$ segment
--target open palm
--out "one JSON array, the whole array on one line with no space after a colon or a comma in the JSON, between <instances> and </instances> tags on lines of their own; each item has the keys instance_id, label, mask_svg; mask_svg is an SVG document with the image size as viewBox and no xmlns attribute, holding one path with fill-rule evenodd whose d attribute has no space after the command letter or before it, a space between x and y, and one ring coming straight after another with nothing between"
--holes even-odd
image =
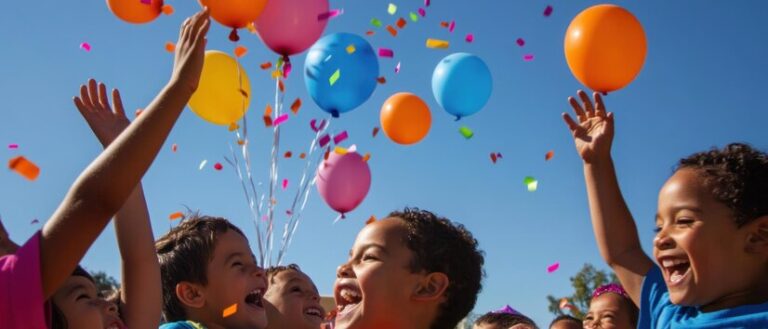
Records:
<instances>
[{"instance_id":1,"label":"open palm","mask_svg":"<svg viewBox=\"0 0 768 329\"><path fill-rule=\"evenodd\" d=\"M563 113L563 118L570 130L573 136L577 151L581 157L586 162L590 162L599 157L606 157L610 155L610 149L614 132L613 113L607 113L602 99L598 93L594 93L595 104L593 105L592 101L584 91L579 90L577 93L583 104L583 107L574 97L569 97L569 102L572 107L578 119L578 124L568 113Z\"/></svg>"},{"instance_id":2,"label":"open palm","mask_svg":"<svg viewBox=\"0 0 768 329\"><path fill-rule=\"evenodd\" d=\"M74 97L74 103L91 128L94 133L105 148L109 144L116 139L119 135L130 123L125 114L120 95L117 89L113 89L112 96L114 110L107 99L106 86L102 83L97 84L95 80L91 79L88 82L88 86L82 85L80 91L80 97Z\"/></svg>"}]
</instances>

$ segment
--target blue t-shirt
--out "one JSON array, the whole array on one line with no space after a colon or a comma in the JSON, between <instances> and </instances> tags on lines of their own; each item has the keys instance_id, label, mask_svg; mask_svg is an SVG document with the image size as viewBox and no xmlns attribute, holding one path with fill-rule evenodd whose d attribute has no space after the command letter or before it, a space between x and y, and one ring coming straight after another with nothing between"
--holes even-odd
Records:
<instances>
[{"instance_id":1,"label":"blue t-shirt","mask_svg":"<svg viewBox=\"0 0 768 329\"><path fill-rule=\"evenodd\" d=\"M204 326L198 323L191 321L178 321L180 322L175 322L163 324L158 328L160 329L206 329Z\"/></svg>"},{"instance_id":2,"label":"blue t-shirt","mask_svg":"<svg viewBox=\"0 0 768 329\"><path fill-rule=\"evenodd\" d=\"M661 271L657 266L653 266L644 279L642 288L640 314L638 328L643 329L649 328L658 329L692 329L753 328L768 328L768 303L747 305L711 312L702 312L697 307L681 306L671 303L668 291Z\"/></svg>"}]
</instances>

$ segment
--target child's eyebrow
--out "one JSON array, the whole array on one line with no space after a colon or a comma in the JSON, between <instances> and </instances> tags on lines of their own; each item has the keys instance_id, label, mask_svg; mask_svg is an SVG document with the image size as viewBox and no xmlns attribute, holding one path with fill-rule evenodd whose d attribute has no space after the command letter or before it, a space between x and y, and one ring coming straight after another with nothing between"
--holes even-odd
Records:
<instances>
[{"instance_id":1,"label":"child's eyebrow","mask_svg":"<svg viewBox=\"0 0 768 329\"><path fill-rule=\"evenodd\" d=\"M244 254L241 252L234 252L227 256L224 263L227 264L234 258L238 257L242 257Z\"/></svg>"},{"instance_id":2,"label":"child's eyebrow","mask_svg":"<svg viewBox=\"0 0 768 329\"><path fill-rule=\"evenodd\" d=\"M87 289L85 285L81 284L76 284L75 286L68 290L68 291L65 295L65 296L69 296L81 290L87 292Z\"/></svg>"}]
</instances>

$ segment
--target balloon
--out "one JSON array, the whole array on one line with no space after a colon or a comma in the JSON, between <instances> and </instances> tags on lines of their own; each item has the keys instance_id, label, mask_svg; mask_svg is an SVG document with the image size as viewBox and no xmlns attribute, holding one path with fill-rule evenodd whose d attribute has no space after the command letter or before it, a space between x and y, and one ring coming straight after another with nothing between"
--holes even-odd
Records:
<instances>
[{"instance_id":1,"label":"balloon","mask_svg":"<svg viewBox=\"0 0 768 329\"><path fill-rule=\"evenodd\" d=\"M354 209L363 201L369 190L371 183L371 173L368 165L358 153L354 152L349 152L342 155L335 152L332 152L327 160L320 164L318 169L316 182L318 191L321 196L330 207L343 215L348 212Z\"/></svg>"},{"instance_id":2,"label":"balloon","mask_svg":"<svg viewBox=\"0 0 768 329\"><path fill-rule=\"evenodd\" d=\"M148 4L143 3L139 0L107 0L107 6L114 15L123 20L130 23L139 24L151 22L160 15L163 4L163 0L153 0Z\"/></svg>"},{"instance_id":3,"label":"balloon","mask_svg":"<svg viewBox=\"0 0 768 329\"><path fill-rule=\"evenodd\" d=\"M268 0L199 0L200 4L209 8L211 17L221 24L236 29L245 27L250 23L257 19L262 12ZM278 2L283 0L273 0Z\"/></svg>"},{"instance_id":4,"label":"balloon","mask_svg":"<svg viewBox=\"0 0 768 329\"><path fill-rule=\"evenodd\" d=\"M310 48L305 61L305 84L310 95L320 108L336 117L341 113L351 111L366 101L374 91L379 73L378 59L369 43L364 39L356 35L347 33L334 33L323 37Z\"/></svg>"},{"instance_id":5,"label":"balloon","mask_svg":"<svg viewBox=\"0 0 768 329\"><path fill-rule=\"evenodd\" d=\"M328 19L319 20L317 16L329 12L329 5L328 0L274 0L268 2L264 10L260 16L254 23L257 32L263 43L276 53L285 56L289 56L303 52L319 39L327 25Z\"/></svg>"},{"instance_id":6,"label":"balloon","mask_svg":"<svg viewBox=\"0 0 768 329\"><path fill-rule=\"evenodd\" d=\"M251 92L249 80L245 70L229 55L220 51L210 50L205 52L205 59L198 88L189 100L189 105L193 112L208 122L220 125L228 125L242 118L248 108Z\"/></svg>"},{"instance_id":7,"label":"balloon","mask_svg":"<svg viewBox=\"0 0 768 329\"><path fill-rule=\"evenodd\" d=\"M431 115L428 106L422 99L415 95L410 93L397 93L387 99L381 109L380 118L382 128L387 136L395 142L399 144L409 145L417 143L426 136L430 129L431 123Z\"/></svg>"},{"instance_id":8,"label":"balloon","mask_svg":"<svg viewBox=\"0 0 768 329\"><path fill-rule=\"evenodd\" d=\"M466 53L454 53L442 59L435 69L432 78L432 89L437 102L449 113L456 116L457 120L463 117L471 115L481 110L490 97L492 89L492 79L489 69L482 59L474 55Z\"/></svg>"},{"instance_id":9,"label":"balloon","mask_svg":"<svg viewBox=\"0 0 768 329\"><path fill-rule=\"evenodd\" d=\"M564 43L565 56L569 67L574 76L583 84L591 89L605 93L620 89L629 84L635 78L642 68L645 59L647 46L644 32L640 23L630 12L619 6L603 4L591 7L578 14L572 21L567 30Z\"/></svg>"}]
</instances>

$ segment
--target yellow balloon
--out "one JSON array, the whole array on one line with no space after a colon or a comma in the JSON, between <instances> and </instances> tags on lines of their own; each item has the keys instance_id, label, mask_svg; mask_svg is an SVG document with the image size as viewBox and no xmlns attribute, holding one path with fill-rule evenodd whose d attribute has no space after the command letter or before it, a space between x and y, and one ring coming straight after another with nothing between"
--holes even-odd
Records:
<instances>
[{"instance_id":1,"label":"yellow balloon","mask_svg":"<svg viewBox=\"0 0 768 329\"><path fill-rule=\"evenodd\" d=\"M189 105L193 112L206 121L220 125L228 125L237 121L244 116L249 106L251 90L248 75L232 56L220 51L210 50L205 52L205 59L198 88L189 100Z\"/></svg>"}]
</instances>

